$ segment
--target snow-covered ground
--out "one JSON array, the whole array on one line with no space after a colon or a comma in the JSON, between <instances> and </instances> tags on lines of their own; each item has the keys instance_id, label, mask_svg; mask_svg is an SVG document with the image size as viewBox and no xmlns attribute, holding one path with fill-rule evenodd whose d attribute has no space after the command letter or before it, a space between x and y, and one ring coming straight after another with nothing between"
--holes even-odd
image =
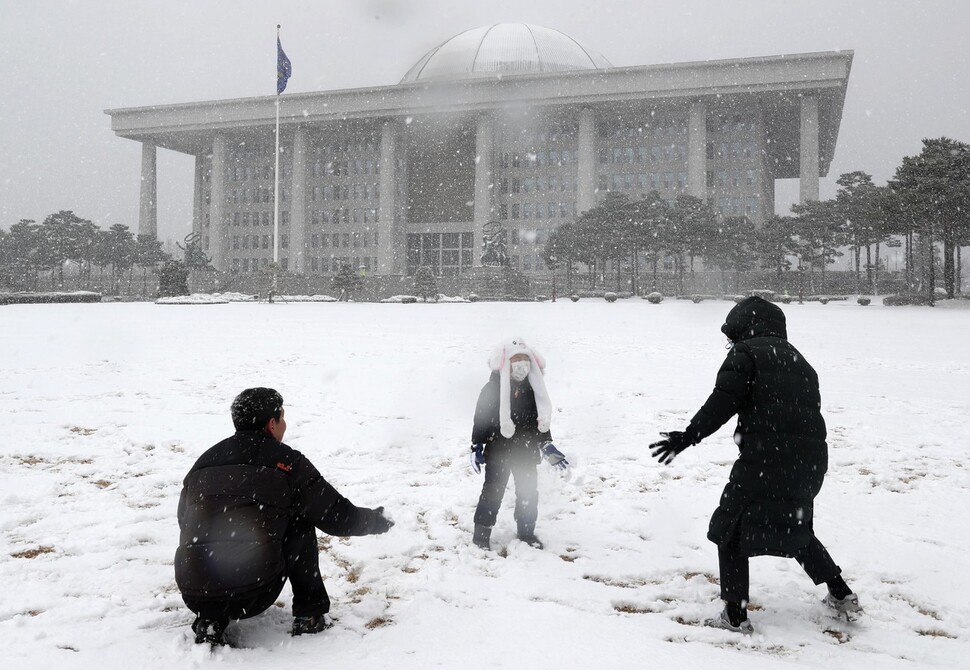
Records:
<instances>
[{"instance_id":1,"label":"snow-covered ground","mask_svg":"<svg viewBox=\"0 0 970 670\"><path fill-rule=\"evenodd\" d=\"M970 309L860 307L851 303L785 305L792 340L818 369L830 439L830 472L816 504L816 529L867 608L863 620L849 625L827 618L818 602L825 587L814 587L793 560L752 559L752 638L699 627L697 622L719 610L716 550L705 538L706 525L735 454L729 426L663 468L650 459L647 446L662 429L680 429L707 395L725 351L719 327L731 304L588 300L536 304L234 304L183 307L146 304L34 305L0 307L0 401L7 433L0 448L0 654L3 668L181 668L202 666L380 668L770 668L968 668L970 618L970 468L966 466L970 428ZM387 536L321 540L321 559L337 626L321 635L290 638L289 587L273 611L233 626L242 648L211 651L188 638L189 614L174 587L172 560L178 536L175 511L181 478L201 452L231 432L228 406L238 390L255 385L275 386L287 400L287 443L303 451L342 492L360 506L385 505L398 523ZM493 534L494 553L471 546L472 513L482 484L466 463L471 416L493 343L520 334L547 356L555 441L576 466L569 482L541 465L539 534L547 548L537 551L515 540L511 488Z\"/></svg>"}]
</instances>

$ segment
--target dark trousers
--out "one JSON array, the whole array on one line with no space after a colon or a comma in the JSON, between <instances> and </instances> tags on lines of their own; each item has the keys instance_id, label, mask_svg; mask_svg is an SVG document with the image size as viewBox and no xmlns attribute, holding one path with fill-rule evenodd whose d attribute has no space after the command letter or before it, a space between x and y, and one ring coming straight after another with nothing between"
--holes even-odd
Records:
<instances>
[{"instance_id":1,"label":"dark trousers","mask_svg":"<svg viewBox=\"0 0 970 670\"><path fill-rule=\"evenodd\" d=\"M749 598L749 556L741 552L736 536L718 547L721 594L723 600L733 602L747 602ZM825 548L817 538L813 536L811 542L800 550L793 556L816 585L826 582L841 574L841 570L835 563Z\"/></svg>"},{"instance_id":2,"label":"dark trousers","mask_svg":"<svg viewBox=\"0 0 970 670\"><path fill-rule=\"evenodd\" d=\"M201 598L183 595L183 599L189 609L204 619L227 621L250 618L263 612L275 603L288 577L293 593L293 615L304 617L323 615L330 610L330 601L321 577L315 527L300 517L292 521L283 539L282 545L284 564L284 572L257 588L243 593Z\"/></svg>"},{"instance_id":3,"label":"dark trousers","mask_svg":"<svg viewBox=\"0 0 970 670\"><path fill-rule=\"evenodd\" d=\"M534 532L537 517L538 493L536 462L527 462L506 457L489 458L485 466L484 484L474 518L475 524L490 527L494 526L510 476L514 478L516 500L514 516L520 534Z\"/></svg>"}]
</instances>

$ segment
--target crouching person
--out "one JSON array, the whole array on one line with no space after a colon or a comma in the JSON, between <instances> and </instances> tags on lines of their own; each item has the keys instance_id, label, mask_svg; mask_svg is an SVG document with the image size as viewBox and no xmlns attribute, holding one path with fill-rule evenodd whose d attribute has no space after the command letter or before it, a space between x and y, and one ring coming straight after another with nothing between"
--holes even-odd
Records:
<instances>
[{"instance_id":1,"label":"crouching person","mask_svg":"<svg viewBox=\"0 0 970 670\"><path fill-rule=\"evenodd\" d=\"M198 616L192 625L196 643L225 644L224 634L229 621L257 616L275 602L288 578L293 592L293 635L316 633L328 627L325 617L331 606L319 569L316 529L338 537L385 533L394 524L378 509L356 507L327 482L307 458L282 442L286 428L282 396L271 388L249 388L238 394L230 409L236 433L210 448L196 462L184 479L178 510L180 541L174 560L176 581L186 606Z\"/></svg>"},{"instance_id":2,"label":"crouching person","mask_svg":"<svg viewBox=\"0 0 970 670\"><path fill-rule=\"evenodd\" d=\"M542 455L551 465L563 471L568 469L569 464L564 455L553 445L550 429L551 405L543 378L545 362L537 352L518 338L497 347L488 361L492 374L480 394L474 417L470 458L472 468L478 473L485 467L484 483L474 518L475 527L473 540L476 545L486 550L490 548L490 537L510 476L514 478L516 499L515 512L518 539L540 549L543 545L535 535L538 507L537 466Z\"/></svg>"}]
</instances>

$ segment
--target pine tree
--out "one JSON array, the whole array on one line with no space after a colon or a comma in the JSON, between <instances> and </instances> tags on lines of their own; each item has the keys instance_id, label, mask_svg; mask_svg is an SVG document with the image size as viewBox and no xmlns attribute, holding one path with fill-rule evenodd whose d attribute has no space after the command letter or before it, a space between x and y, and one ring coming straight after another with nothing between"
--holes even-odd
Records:
<instances>
[{"instance_id":1,"label":"pine tree","mask_svg":"<svg viewBox=\"0 0 970 670\"><path fill-rule=\"evenodd\" d=\"M426 303L431 296L437 299L438 292L436 279L431 267L425 265L417 268L413 278L415 293L422 298Z\"/></svg>"}]
</instances>

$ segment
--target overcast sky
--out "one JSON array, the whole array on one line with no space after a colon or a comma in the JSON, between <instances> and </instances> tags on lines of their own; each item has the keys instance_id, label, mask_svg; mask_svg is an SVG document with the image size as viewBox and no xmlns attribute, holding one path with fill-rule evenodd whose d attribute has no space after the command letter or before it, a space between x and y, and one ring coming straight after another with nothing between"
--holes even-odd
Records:
<instances>
[{"instance_id":1,"label":"overcast sky","mask_svg":"<svg viewBox=\"0 0 970 670\"><path fill-rule=\"evenodd\" d=\"M133 1L129 0L0 0L0 83L0 226L7 228L21 218L41 220L50 213L67 208L105 228L117 222L137 228L141 144L114 136L104 109L274 94L275 90L275 25L282 24L282 42L294 66L287 93L395 84L425 52L456 33L475 26L500 22L527 22L558 29L597 50L617 66L850 49L855 52L839 139L829 178L822 180L822 198L834 195L834 179L844 171L865 170L880 184L891 178L902 157L920 152L922 138L944 136L970 142L970 3L963 0L890 1L778 0L614 0L603 4L565 0L355 0L308 1L200 0ZM181 239L191 228L192 158L159 149L159 237ZM779 182L779 209L797 197L797 184Z\"/></svg>"}]
</instances>

